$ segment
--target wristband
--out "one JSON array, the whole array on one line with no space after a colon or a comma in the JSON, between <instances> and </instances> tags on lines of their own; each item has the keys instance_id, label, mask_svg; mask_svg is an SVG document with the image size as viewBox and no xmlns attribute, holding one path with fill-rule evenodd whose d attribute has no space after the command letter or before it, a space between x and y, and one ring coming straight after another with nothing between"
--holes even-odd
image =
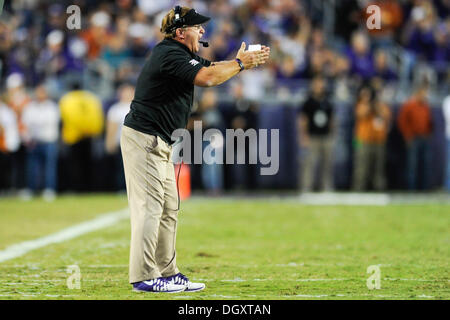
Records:
<instances>
[{"instance_id":1,"label":"wristband","mask_svg":"<svg viewBox=\"0 0 450 320\"><path fill-rule=\"evenodd\" d=\"M235 61L239 64L240 68L240 72L244 70L245 69L244 65L240 59L238 58L236 58Z\"/></svg>"}]
</instances>

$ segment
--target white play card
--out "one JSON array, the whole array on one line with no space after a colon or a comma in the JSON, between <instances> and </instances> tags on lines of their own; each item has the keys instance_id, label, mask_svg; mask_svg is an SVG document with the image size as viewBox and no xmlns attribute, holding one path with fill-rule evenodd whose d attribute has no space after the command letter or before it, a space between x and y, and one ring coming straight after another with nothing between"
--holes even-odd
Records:
<instances>
[{"instance_id":1,"label":"white play card","mask_svg":"<svg viewBox=\"0 0 450 320\"><path fill-rule=\"evenodd\" d=\"M261 45L259 44L255 44L253 45L249 45L248 50L249 51L260 51L261 49Z\"/></svg>"}]
</instances>

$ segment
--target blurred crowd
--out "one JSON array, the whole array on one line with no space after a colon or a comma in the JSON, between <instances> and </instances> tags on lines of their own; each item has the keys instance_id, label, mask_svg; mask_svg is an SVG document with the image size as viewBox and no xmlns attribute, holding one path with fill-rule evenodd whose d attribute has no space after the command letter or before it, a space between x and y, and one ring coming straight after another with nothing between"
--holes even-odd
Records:
<instances>
[{"instance_id":1,"label":"blurred crowd","mask_svg":"<svg viewBox=\"0 0 450 320\"><path fill-rule=\"evenodd\" d=\"M192 119L203 120L203 128L259 128L258 117L262 105L288 106L296 110L296 125L299 172L297 187L303 190L333 190L333 155L339 130L338 105L350 106L352 138L352 172L350 190L386 190L386 148L389 132L399 130L408 153L405 160L406 179L404 187L410 190L430 189L429 177L432 166L430 137L438 130L432 112L437 107L445 123L447 175L440 185L450 188L450 0L354 0L332 1L292 0L197 0L171 1L124 0L108 1L80 0L62 1L6 0L0 21L0 190L19 192L27 199L41 189L45 198L51 199L60 191L124 190L124 182L119 146L120 128L134 94L134 85L144 60L163 37L159 30L162 17L177 4L189 6L212 18L205 28L210 47L201 49L200 55L212 61L233 59L242 41L251 44L261 43L271 47L271 61L267 66L244 72L235 80L213 89L197 90ZM218 193L227 188L256 189L253 166L236 166L228 171L227 166L192 166L193 187ZM369 15L365 8L374 4L381 8L381 29L368 30L366 23ZM70 30L66 25L71 13L65 11L70 4L81 8L81 28ZM257 152L248 146L248 153Z\"/></svg>"}]
</instances>

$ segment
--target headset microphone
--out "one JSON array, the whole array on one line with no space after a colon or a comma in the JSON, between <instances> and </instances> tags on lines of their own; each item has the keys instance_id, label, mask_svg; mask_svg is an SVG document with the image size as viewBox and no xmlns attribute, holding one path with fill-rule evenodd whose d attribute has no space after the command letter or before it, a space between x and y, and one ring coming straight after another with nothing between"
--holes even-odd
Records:
<instances>
[{"instance_id":1,"label":"headset microphone","mask_svg":"<svg viewBox=\"0 0 450 320\"><path fill-rule=\"evenodd\" d=\"M209 43L205 41L199 41L199 44L200 42L203 46L204 47L209 47Z\"/></svg>"}]
</instances>

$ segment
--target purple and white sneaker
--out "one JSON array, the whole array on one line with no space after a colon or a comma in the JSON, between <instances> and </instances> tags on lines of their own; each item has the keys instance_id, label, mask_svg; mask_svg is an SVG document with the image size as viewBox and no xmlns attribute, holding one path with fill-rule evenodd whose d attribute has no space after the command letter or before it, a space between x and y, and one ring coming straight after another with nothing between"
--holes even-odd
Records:
<instances>
[{"instance_id":1,"label":"purple and white sneaker","mask_svg":"<svg viewBox=\"0 0 450 320\"><path fill-rule=\"evenodd\" d=\"M159 278L133 283L133 290L140 292L154 292L159 293L157 292L175 293L184 291L187 287L184 285L170 283L166 278L160 277Z\"/></svg>"},{"instance_id":2,"label":"purple and white sneaker","mask_svg":"<svg viewBox=\"0 0 450 320\"><path fill-rule=\"evenodd\" d=\"M185 291L187 292L191 292L200 291L206 288L204 283L196 283L189 281L189 280L186 276L181 273L178 273L178 274L168 277L165 278L166 280L175 285L182 285L186 287Z\"/></svg>"}]
</instances>

